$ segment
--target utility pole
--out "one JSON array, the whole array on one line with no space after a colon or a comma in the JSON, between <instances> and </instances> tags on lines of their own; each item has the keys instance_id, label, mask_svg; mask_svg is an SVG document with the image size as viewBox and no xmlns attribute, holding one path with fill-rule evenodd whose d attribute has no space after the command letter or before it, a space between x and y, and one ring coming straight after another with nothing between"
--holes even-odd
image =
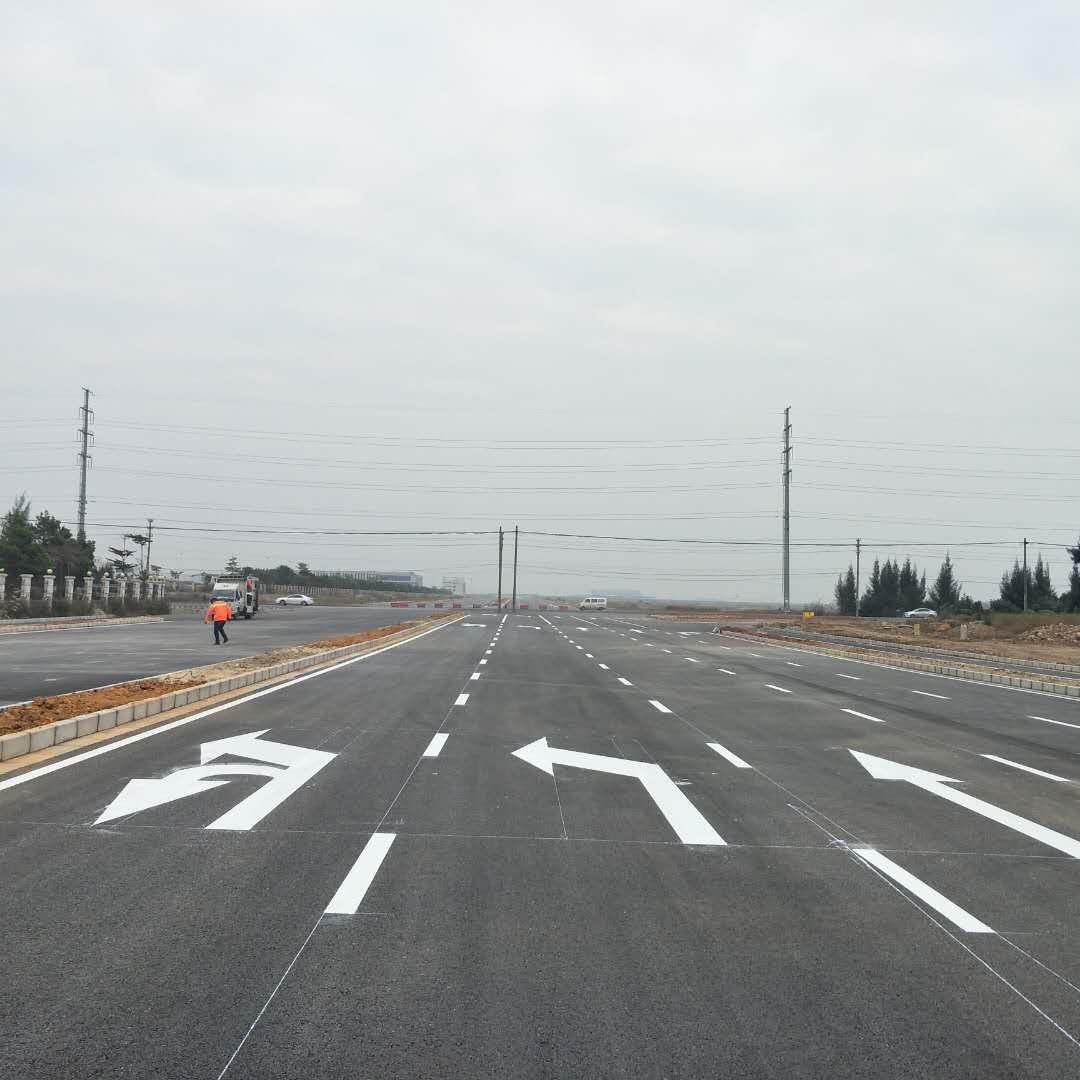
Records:
<instances>
[{"instance_id":1,"label":"utility pole","mask_svg":"<svg viewBox=\"0 0 1080 1080\"><path fill-rule=\"evenodd\" d=\"M516 604L517 588L518 543L519 528L515 525L514 536L514 550L513 573L512 600L511 610L516 612L517 608Z\"/></svg>"},{"instance_id":2,"label":"utility pole","mask_svg":"<svg viewBox=\"0 0 1080 1080\"><path fill-rule=\"evenodd\" d=\"M81 438L81 448L77 456L80 467L80 482L77 509L78 528L77 535L80 542L84 542L86 537L85 527L87 498L86 494L87 470L91 458L89 452L93 432L89 429L93 418L93 413L89 406L91 391L83 386L83 403L80 409L81 425L77 433Z\"/></svg>"},{"instance_id":3,"label":"utility pole","mask_svg":"<svg viewBox=\"0 0 1080 1080\"><path fill-rule=\"evenodd\" d=\"M861 549L861 537L856 540L856 583L855 606L855 617L858 618L860 611L860 599L861 577L860 571Z\"/></svg>"},{"instance_id":4,"label":"utility pole","mask_svg":"<svg viewBox=\"0 0 1080 1080\"><path fill-rule=\"evenodd\" d=\"M791 477L790 458L791 452L790 437L792 429L790 422L790 405L784 411L782 470L783 492L783 572L782 576L783 608L785 612L790 611L790 481Z\"/></svg>"},{"instance_id":5,"label":"utility pole","mask_svg":"<svg viewBox=\"0 0 1080 1080\"><path fill-rule=\"evenodd\" d=\"M1028 539L1024 536L1023 543L1023 611L1027 613L1029 604L1028 589L1028 559L1027 555Z\"/></svg>"},{"instance_id":6,"label":"utility pole","mask_svg":"<svg viewBox=\"0 0 1080 1080\"><path fill-rule=\"evenodd\" d=\"M503 528L500 526L498 530L498 581L497 604L497 610L501 611L502 601L503 554L504 540Z\"/></svg>"},{"instance_id":7,"label":"utility pole","mask_svg":"<svg viewBox=\"0 0 1080 1080\"><path fill-rule=\"evenodd\" d=\"M150 555L152 539L152 532L153 520L151 517L148 521L148 525L146 549L146 572L148 578L150 574Z\"/></svg>"}]
</instances>

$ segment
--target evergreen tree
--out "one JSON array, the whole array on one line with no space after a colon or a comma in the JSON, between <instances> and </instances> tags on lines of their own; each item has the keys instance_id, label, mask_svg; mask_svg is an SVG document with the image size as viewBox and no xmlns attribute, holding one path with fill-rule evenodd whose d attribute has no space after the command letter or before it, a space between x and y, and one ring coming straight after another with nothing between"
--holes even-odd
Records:
<instances>
[{"instance_id":1,"label":"evergreen tree","mask_svg":"<svg viewBox=\"0 0 1080 1080\"><path fill-rule=\"evenodd\" d=\"M1052 587L1049 568L1044 562L1040 552L1037 560L1032 578L1031 588L1029 592L1029 607L1033 610L1052 610L1056 608L1058 599L1055 591Z\"/></svg>"},{"instance_id":2,"label":"evergreen tree","mask_svg":"<svg viewBox=\"0 0 1080 1080\"><path fill-rule=\"evenodd\" d=\"M855 615L857 591L853 567L849 564L846 574L839 577L835 589L835 596L838 612L842 615Z\"/></svg>"},{"instance_id":3,"label":"evergreen tree","mask_svg":"<svg viewBox=\"0 0 1080 1080\"><path fill-rule=\"evenodd\" d=\"M948 552L939 570L937 578L929 593L930 603L940 612L957 608L960 602L961 583L956 580L950 554Z\"/></svg>"},{"instance_id":4,"label":"evergreen tree","mask_svg":"<svg viewBox=\"0 0 1080 1080\"><path fill-rule=\"evenodd\" d=\"M875 559L868 584L861 601L860 608L861 613L868 616L876 616L881 614L881 569L879 561Z\"/></svg>"},{"instance_id":5,"label":"evergreen tree","mask_svg":"<svg viewBox=\"0 0 1080 1080\"><path fill-rule=\"evenodd\" d=\"M1021 566L1018 560L1014 560L1014 565L1011 571L1004 572L999 586L1000 600L994 604L996 609L1007 611L1022 611L1024 600L1025 570ZM1033 585L1030 570L1027 570L1027 581L1029 598L1033 590Z\"/></svg>"},{"instance_id":6,"label":"evergreen tree","mask_svg":"<svg viewBox=\"0 0 1080 1080\"><path fill-rule=\"evenodd\" d=\"M241 569L236 555L229 556L229 558L225 566L225 573L231 575L237 575L241 573Z\"/></svg>"},{"instance_id":7,"label":"evergreen tree","mask_svg":"<svg viewBox=\"0 0 1080 1080\"><path fill-rule=\"evenodd\" d=\"M896 614L900 603L900 570L898 564L890 560L886 560L881 570L880 587L880 614L887 616L892 616Z\"/></svg>"},{"instance_id":8,"label":"evergreen tree","mask_svg":"<svg viewBox=\"0 0 1080 1080\"><path fill-rule=\"evenodd\" d=\"M1069 587L1068 592L1064 593L1060 599L1059 606L1061 611L1067 613L1080 613L1080 539L1075 547L1066 549L1073 563L1073 567L1069 577Z\"/></svg>"},{"instance_id":9,"label":"evergreen tree","mask_svg":"<svg viewBox=\"0 0 1080 1080\"><path fill-rule=\"evenodd\" d=\"M301 578L311 577L311 571L308 565L304 562L298 562L297 573Z\"/></svg>"},{"instance_id":10,"label":"evergreen tree","mask_svg":"<svg viewBox=\"0 0 1080 1080\"><path fill-rule=\"evenodd\" d=\"M52 569L56 580L62 580L65 575L84 577L92 572L94 560L94 543L78 539L61 522L46 511L42 511L37 516L32 528L34 542L41 548L47 564L46 569Z\"/></svg>"},{"instance_id":11,"label":"evergreen tree","mask_svg":"<svg viewBox=\"0 0 1080 1080\"><path fill-rule=\"evenodd\" d=\"M898 609L903 612L922 606L925 602L925 575L920 579L917 568L908 557L900 571L899 580L899 594Z\"/></svg>"},{"instance_id":12,"label":"evergreen tree","mask_svg":"<svg viewBox=\"0 0 1080 1080\"><path fill-rule=\"evenodd\" d=\"M0 524L0 565L8 575L28 574L42 575L48 567L46 554L35 540L34 530L30 519L31 503L24 492L17 497L11 509L3 518Z\"/></svg>"}]
</instances>

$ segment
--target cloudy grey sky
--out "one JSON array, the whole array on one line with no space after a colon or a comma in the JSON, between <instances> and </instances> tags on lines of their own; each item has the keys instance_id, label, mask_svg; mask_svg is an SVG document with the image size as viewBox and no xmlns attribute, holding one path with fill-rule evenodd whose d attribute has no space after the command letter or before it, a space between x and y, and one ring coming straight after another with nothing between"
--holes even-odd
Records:
<instances>
[{"instance_id":1,"label":"cloudy grey sky","mask_svg":"<svg viewBox=\"0 0 1080 1080\"><path fill-rule=\"evenodd\" d=\"M869 540L869 555L910 554L933 569L948 545L972 594L985 596L1018 547L964 548L967 541L1039 538L1060 583L1066 573L1061 544L1080 529L1076 382L1079 78L1074 61L1080 11L1074 3L981 3L940 3L240 4L42 3L9 7L0 44L0 312L4 361L0 497L27 490L38 507L72 518L76 483L72 442L80 384L93 388L97 434L88 531L105 546L150 515L165 527L154 560L179 569L214 569L235 551L243 562L461 573L478 589L495 587L491 538L403 539L288 535L286 529L494 529L710 539L779 540L779 433L786 404L794 421L793 541ZM528 538L522 550L522 588L569 594L626 587L669 596L778 600L778 550ZM798 546L793 553L793 601L827 597L850 551Z\"/></svg>"}]
</instances>

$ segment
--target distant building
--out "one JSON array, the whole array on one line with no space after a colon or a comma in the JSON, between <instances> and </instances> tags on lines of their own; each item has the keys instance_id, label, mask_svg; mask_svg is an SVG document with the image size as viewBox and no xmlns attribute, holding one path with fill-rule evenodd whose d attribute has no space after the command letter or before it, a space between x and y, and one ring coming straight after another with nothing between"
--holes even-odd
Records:
<instances>
[{"instance_id":1,"label":"distant building","mask_svg":"<svg viewBox=\"0 0 1080 1080\"><path fill-rule=\"evenodd\" d=\"M390 584L417 587L423 587L423 578L419 573L408 571L341 570L316 570L316 574L337 576L357 581L378 581Z\"/></svg>"},{"instance_id":2,"label":"distant building","mask_svg":"<svg viewBox=\"0 0 1080 1080\"><path fill-rule=\"evenodd\" d=\"M466 579L459 577L444 576L442 580L442 588L448 590L454 595L466 595L467 587Z\"/></svg>"}]
</instances>

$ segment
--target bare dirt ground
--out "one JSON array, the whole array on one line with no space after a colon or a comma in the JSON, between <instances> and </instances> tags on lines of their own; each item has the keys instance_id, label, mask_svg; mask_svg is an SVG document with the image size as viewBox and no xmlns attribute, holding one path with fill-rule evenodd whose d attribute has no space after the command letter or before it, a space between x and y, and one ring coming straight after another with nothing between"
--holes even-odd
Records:
<instances>
[{"instance_id":1,"label":"bare dirt ground","mask_svg":"<svg viewBox=\"0 0 1080 1080\"><path fill-rule=\"evenodd\" d=\"M28 703L0 710L0 735L6 734L105 709L109 709L233 676L252 670L276 665L328 650L387 637L424 623L451 617L460 613L448 612L428 617L370 629L364 631L277 649L237 659L171 673L162 677L121 683L110 687L48 697L39 697Z\"/></svg>"}]
</instances>

